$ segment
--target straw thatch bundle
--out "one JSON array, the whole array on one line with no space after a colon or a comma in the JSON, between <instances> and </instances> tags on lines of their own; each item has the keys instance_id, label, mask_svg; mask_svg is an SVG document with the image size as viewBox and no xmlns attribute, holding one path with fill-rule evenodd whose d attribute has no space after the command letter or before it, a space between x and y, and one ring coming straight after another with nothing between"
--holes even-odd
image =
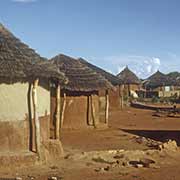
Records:
<instances>
[{"instance_id":1,"label":"straw thatch bundle","mask_svg":"<svg viewBox=\"0 0 180 180\"><path fill-rule=\"evenodd\" d=\"M104 77L110 82L111 82L111 84L115 86L118 85L122 84L122 81L114 75L94 65L90 63L82 58L79 58L78 60L85 65L92 69L96 72Z\"/></svg>"},{"instance_id":2,"label":"straw thatch bundle","mask_svg":"<svg viewBox=\"0 0 180 180\"><path fill-rule=\"evenodd\" d=\"M48 62L45 62L45 59L39 56L36 52L18 39L9 31L1 24L0 25L0 79L1 83L14 83L19 81L23 82L27 81L32 80L37 77L50 78L57 78L62 82L63 82L65 78L62 73L61 73Z\"/></svg>"},{"instance_id":3,"label":"straw thatch bundle","mask_svg":"<svg viewBox=\"0 0 180 180\"><path fill-rule=\"evenodd\" d=\"M63 87L65 88L64 89L72 91L80 91L87 92L96 91L102 89L109 89L113 87L111 83L104 78L104 77L97 73L93 70L87 66L83 64L78 60L68 56L64 55L61 54L51 59L50 62L52 62L58 67L61 72L63 72L68 79L69 81L67 85Z\"/></svg>"},{"instance_id":4,"label":"straw thatch bundle","mask_svg":"<svg viewBox=\"0 0 180 180\"><path fill-rule=\"evenodd\" d=\"M117 76L123 83L124 84L140 84L141 82L139 78L127 67L123 70L123 71L118 74Z\"/></svg>"}]
</instances>

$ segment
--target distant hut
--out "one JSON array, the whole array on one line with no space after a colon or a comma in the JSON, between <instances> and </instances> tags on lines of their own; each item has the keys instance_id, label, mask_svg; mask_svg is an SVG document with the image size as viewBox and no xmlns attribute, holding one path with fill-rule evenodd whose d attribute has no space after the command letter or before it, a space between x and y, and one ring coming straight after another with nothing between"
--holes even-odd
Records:
<instances>
[{"instance_id":1,"label":"distant hut","mask_svg":"<svg viewBox=\"0 0 180 180\"><path fill-rule=\"evenodd\" d=\"M148 78L143 84L143 85L147 91L147 96L150 97L154 96L161 97L168 97L173 95L175 88L174 90L175 81L172 77L167 75L163 73L158 70L158 71Z\"/></svg>"},{"instance_id":2,"label":"distant hut","mask_svg":"<svg viewBox=\"0 0 180 180\"><path fill-rule=\"evenodd\" d=\"M112 85L102 76L98 74L87 66L83 65L80 61L65 55L61 54L49 60L58 67L61 72L63 72L69 81L65 86L61 86L60 90L61 99L59 103L61 104L59 110L60 108L60 122L61 128L66 129L76 129L92 127L98 127L102 124L99 123L99 96L98 94L99 90L112 88ZM54 130L54 113L57 108L57 99L55 95L55 90L52 86L51 93L51 126ZM104 125L108 126L108 105L104 113L105 117ZM108 104L108 98L107 101Z\"/></svg>"},{"instance_id":3,"label":"distant hut","mask_svg":"<svg viewBox=\"0 0 180 180\"><path fill-rule=\"evenodd\" d=\"M175 72L171 72L167 74L167 76L171 81L173 85L172 87L171 85L171 91L174 91L175 94L176 92L179 97L180 95L180 73L176 71Z\"/></svg>"},{"instance_id":4,"label":"distant hut","mask_svg":"<svg viewBox=\"0 0 180 180\"><path fill-rule=\"evenodd\" d=\"M126 97L127 95L127 97L131 95L132 92L135 92L139 90L140 88L141 83L140 79L136 76L136 74L131 71L128 67L128 65L124 70L120 72L117 76L122 82L124 86L124 93Z\"/></svg>"},{"instance_id":5,"label":"distant hut","mask_svg":"<svg viewBox=\"0 0 180 180\"><path fill-rule=\"evenodd\" d=\"M84 59L83 58L79 58L80 62L92 69L97 73L101 75L106 79L115 87L114 89L110 89L108 93L109 95L109 104L110 110L115 110L122 109L123 107L123 99L122 101L123 95L122 82L119 78L112 74L106 71L101 68L90 63ZM99 93L100 97L100 106L102 110L104 109L105 105L105 93L107 93L103 90L102 89Z\"/></svg>"},{"instance_id":6,"label":"distant hut","mask_svg":"<svg viewBox=\"0 0 180 180\"><path fill-rule=\"evenodd\" d=\"M50 112L50 97L48 89L49 80L57 80L61 83L65 82L65 78L62 73L59 72L59 70L55 69L54 65L46 61L41 57L33 50L23 43L18 39L11 33L0 23L0 133L0 152L6 152L7 154L13 152L17 152L21 156L28 152L36 152L40 157L41 151L42 141L44 142L49 140L49 133L48 124ZM18 163L18 157L14 163Z\"/></svg>"}]
</instances>

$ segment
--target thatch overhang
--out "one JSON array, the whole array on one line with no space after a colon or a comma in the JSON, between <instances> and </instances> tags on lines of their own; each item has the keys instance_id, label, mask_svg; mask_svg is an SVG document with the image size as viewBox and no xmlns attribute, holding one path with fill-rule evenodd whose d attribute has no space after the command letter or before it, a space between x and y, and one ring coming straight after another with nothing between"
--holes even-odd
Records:
<instances>
[{"instance_id":1,"label":"thatch overhang","mask_svg":"<svg viewBox=\"0 0 180 180\"><path fill-rule=\"evenodd\" d=\"M125 69L120 72L117 76L123 83L124 84L135 84L139 85L141 83L140 79L136 76L136 74L131 71L127 66Z\"/></svg>"},{"instance_id":2,"label":"thatch overhang","mask_svg":"<svg viewBox=\"0 0 180 180\"><path fill-rule=\"evenodd\" d=\"M52 80L52 82L58 83L57 82L62 85L64 85L68 83L68 79L69 78L65 77L64 73L60 72L56 65L51 62L47 60L45 60L40 62L39 62L34 65L33 66L29 72L29 76L33 78L34 79L40 78L41 79L45 79Z\"/></svg>"},{"instance_id":3,"label":"thatch overhang","mask_svg":"<svg viewBox=\"0 0 180 180\"><path fill-rule=\"evenodd\" d=\"M94 65L90 63L84 59L83 58L79 58L78 60L85 65L92 69L97 73L104 77L106 79L114 86L121 85L122 83L122 81L114 75Z\"/></svg>"},{"instance_id":4,"label":"thatch overhang","mask_svg":"<svg viewBox=\"0 0 180 180\"><path fill-rule=\"evenodd\" d=\"M148 78L147 79L144 85L148 88L154 88L166 86L170 86L174 85L174 83L171 78L166 75L158 70L157 72L152 75Z\"/></svg>"},{"instance_id":5,"label":"thatch overhang","mask_svg":"<svg viewBox=\"0 0 180 180\"><path fill-rule=\"evenodd\" d=\"M62 73L60 73L58 69L56 69L47 61L39 55L32 49L27 46L27 45L23 43L18 39L8 30L1 24L0 25L0 82L3 83L7 83L26 82L40 77L45 78L52 78L59 79L61 83L62 82L63 82L65 78Z\"/></svg>"},{"instance_id":6,"label":"thatch overhang","mask_svg":"<svg viewBox=\"0 0 180 180\"><path fill-rule=\"evenodd\" d=\"M112 84L108 81L102 76L87 66L83 64L78 60L74 58L61 54L57 56L56 56L50 60L49 61L53 63L58 67L61 72L63 72L68 79L69 81L63 88L70 91L90 92L97 91L103 89L109 89L113 88Z\"/></svg>"}]
</instances>

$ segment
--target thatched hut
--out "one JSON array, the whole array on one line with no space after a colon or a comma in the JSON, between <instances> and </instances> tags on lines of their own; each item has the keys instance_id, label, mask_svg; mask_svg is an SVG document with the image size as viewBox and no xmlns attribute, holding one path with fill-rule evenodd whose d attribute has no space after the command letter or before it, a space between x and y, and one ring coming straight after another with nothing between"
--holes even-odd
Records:
<instances>
[{"instance_id":1,"label":"thatched hut","mask_svg":"<svg viewBox=\"0 0 180 180\"><path fill-rule=\"evenodd\" d=\"M48 90L49 88L49 80L57 80L62 84L65 80L65 76L56 69L54 65L40 57L36 52L23 43L18 39L1 24L0 25L0 133L0 152L18 152L19 155L23 155L23 154L31 151L36 152L40 157L41 145L42 141L45 141L49 139L49 133L48 124L50 112L50 94ZM15 163L19 162L17 158Z\"/></svg>"},{"instance_id":2,"label":"thatched hut","mask_svg":"<svg viewBox=\"0 0 180 180\"><path fill-rule=\"evenodd\" d=\"M127 95L127 97L131 95L131 92L135 92L139 90L140 88L141 81L140 80L136 75L136 74L131 71L128 67L127 65L126 68L120 72L117 76L122 82L124 86L124 93L126 97Z\"/></svg>"},{"instance_id":3,"label":"thatched hut","mask_svg":"<svg viewBox=\"0 0 180 180\"><path fill-rule=\"evenodd\" d=\"M99 123L99 93L98 95L99 90L112 88L112 85L102 76L98 74L94 71L88 67L84 65L78 60L68 56L60 54L49 61L52 62L59 68L59 70L65 74L69 81L65 86L60 87L61 102L60 109L60 120L61 128L72 129L77 129L91 127L98 127L102 124ZM54 126L54 113L56 109L57 103L57 99L55 93L56 89L52 87L51 92L51 123L52 129ZM107 107L104 113L105 117L106 117L104 122L107 126L108 122L108 98L107 101Z\"/></svg>"},{"instance_id":4,"label":"thatched hut","mask_svg":"<svg viewBox=\"0 0 180 180\"><path fill-rule=\"evenodd\" d=\"M80 62L92 69L97 73L104 77L106 79L115 87L114 89L110 89L108 93L109 95L109 104L110 110L115 110L122 109L123 107L123 95L122 82L119 78L112 74L90 63L84 59L83 58L79 58ZM105 97L105 92L106 91L102 90L99 92L100 100L100 106L103 111L104 107Z\"/></svg>"},{"instance_id":5,"label":"thatched hut","mask_svg":"<svg viewBox=\"0 0 180 180\"><path fill-rule=\"evenodd\" d=\"M152 75L148 78L147 79L143 84L143 85L147 91L147 96L150 97L154 96L163 97L167 97L171 96L175 93L175 89L174 87L176 83L177 85L177 80L171 76L173 74L167 75L163 73L158 70L157 72Z\"/></svg>"}]
</instances>

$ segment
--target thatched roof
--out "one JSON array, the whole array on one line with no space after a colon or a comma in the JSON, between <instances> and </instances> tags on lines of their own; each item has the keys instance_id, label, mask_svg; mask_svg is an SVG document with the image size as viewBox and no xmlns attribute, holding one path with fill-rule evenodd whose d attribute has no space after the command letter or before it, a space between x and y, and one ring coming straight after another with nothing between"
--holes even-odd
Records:
<instances>
[{"instance_id":1,"label":"thatched roof","mask_svg":"<svg viewBox=\"0 0 180 180\"><path fill-rule=\"evenodd\" d=\"M63 72L68 79L69 81L67 85L63 87L65 88L64 89L72 91L76 91L89 92L98 90L103 89L107 89L112 88L112 87L111 83L107 81L104 77L98 74L90 68L87 66L83 64L78 60L68 56L60 54L60 55L57 56L51 59L50 62L52 62L58 67L61 72Z\"/></svg>"},{"instance_id":2,"label":"thatched roof","mask_svg":"<svg viewBox=\"0 0 180 180\"><path fill-rule=\"evenodd\" d=\"M180 73L176 71L175 72L171 72L167 74L167 76L173 79L176 79L180 77Z\"/></svg>"},{"instance_id":3,"label":"thatched roof","mask_svg":"<svg viewBox=\"0 0 180 180\"><path fill-rule=\"evenodd\" d=\"M171 80L172 83L173 81L173 85L178 86L180 86L180 73L176 71L175 72L171 72L167 74L168 78L172 79Z\"/></svg>"},{"instance_id":4,"label":"thatched roof","mask_svg":"<svg viewBox=\"0 0 180 180\"><path fill-rule=\"evenodd\" d=\"M171 78L170 78L166 75L159 71L158 71L152 75L147 79L145 85L147 86L145 87L153 88L165 86L169 86L174 84L174 83Z\"/></svg>"},{"instance_id":5,"label":"thatched roof","mask_svg":"<svg viewBox=\"0 0 180 180\"><path fill-rule=\"evenodd\" d=\"M121 80L120 80L114 75L94 65L90 63L82 58L79 58L78 60L85 65L92 69L96 72L101 75L105 78L110 82L111 82L111 84L115 86L118 85L122 84Z\"/></svg>"},{"instance_id":6,"label":"thatched roof","mask_svg":"<svg viewBox=\"0 0 180 180\"><path fill-rule=\"evenodd\" d=\"M64 76L58 70L54 68L50 68L51 64L46 63L44 58L40 57L36 52L18 39L8 30L1 24L0 25L0 79L1 83L3 82L14 83L20 81L27 81L32 78L37 77L50 78L50 77L54 78L58 78L60 81L64 81Z\"/></svg>"},{"instance_id":7,"label":"thatched roof","mask_svg":"<svg viewBox=\"0 0 180 180\"><path fill-rule=\"evenodd\" d=\"M131 70L127 67L116 76L124 83L122 84L140 84L140 80L136 75L136 74L131 71Z\"/></svg>"},{"instance_id":8,"label":"thatched roof","mask_svg":"<svg viewBox=\"0 0 180 180\"><path fill-rule=\"evenodd\" d=\"M57 82L57 81L61 84L63 85L68 83L68 79L69 78L65 77L64 73L60 72L56 65L55 65L51 62L47 60L46 60L39 62L33 65L30 72L27 74L34 79L38 78L43 79L48 79L53 80Z\"/></svg>"}]
</instances>

